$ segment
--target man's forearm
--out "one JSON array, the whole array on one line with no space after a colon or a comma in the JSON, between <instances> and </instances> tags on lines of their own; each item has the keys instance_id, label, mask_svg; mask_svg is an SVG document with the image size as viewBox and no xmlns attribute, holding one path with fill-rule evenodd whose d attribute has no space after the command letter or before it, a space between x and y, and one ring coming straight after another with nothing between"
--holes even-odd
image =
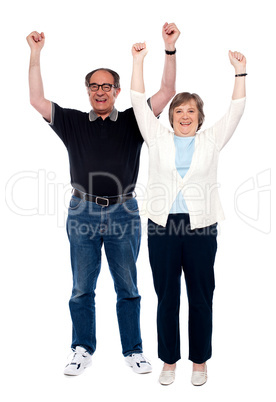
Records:
<instances>
[{"instance_id":1,"label":"man's forearm","mask_svg":"<svg viewBox=\"0 0 276 402\"><path fill-rule=\"evenodd\" d=\"M176 92L175 88L176 74L176 54L170 55L165 54L165 58L164 67L161 84L159 91L151 97L151 101L152 109L155 115L158 116L162 111L175 94ZM169 48L165 50L170 50Z\"/></svg>"},{"instance_id":2,"label":"man's forearm","mask_svg":"<svg viewBox=\"0 0 276 402\"><path fill-rule=\"evenodd\" d=\"M170 55L165 54L165 58L164 69L161 83L161 87L160 90L163 91L168 98L171 99L171 97L175 95L176 69L176 54Z\"/></svg>"},{"instance_id":3,"label":"man's forearm","mask_svg":"<svg viewBox=\"0 0 276 402\"><path fill-rule=\"evenodd\" d=\"M29 75L29 84L30 102L33 107L44 117L49 121L51 120L51 105L50 101L46 100L44 96L43 82L42 80L40 64L40 52L36 51L32 51L30 56Z\"/></svg>"},{"instance_id":4,"label":"man's forearm","mask_svg":"<svg viewBox=\"0 0 276 402\"><path fill-rule=\"evenodd\" d=\"M44 99L44 92L42 79L40 65L40 52L32 52L30 57L29 74L29 80L30 98L30 102L34 107L36 103L37 103L42 99Z\"/></svg>"},{"instance_id":5,"label":"man's forearm","mask_svg":"<svg viewBox=\"0 0 276 402\"><path fill-rule=\"evenodd\" d=\"M156 94L152 96L151 101L153 111L156 116L160 114L164 108L176 93L175 87L176 75L176 53L172 54L165 54L165 59L163 72L160 89ZM162 29L162 34L164 41L166 51L173 52L175 51L175 45L180 33L177 27L174 23L168 23L166 22Z\"/></svg>"}]
</instances>

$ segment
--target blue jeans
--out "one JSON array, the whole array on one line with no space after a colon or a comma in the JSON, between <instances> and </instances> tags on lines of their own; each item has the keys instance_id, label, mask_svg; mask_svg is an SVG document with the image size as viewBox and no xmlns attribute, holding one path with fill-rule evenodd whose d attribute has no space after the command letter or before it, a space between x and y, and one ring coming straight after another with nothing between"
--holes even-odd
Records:
<instances>
[{"instance_id":1,"label":"blue jeans","mask_svg":"<svg viewBox=\"0 0 276 402\"><path fill-rule=\"evenodd\" d=\"M140 331L140 297L137 287L136 261L138 256L141 234L141 226L137 202L133 197L122 204L117 204L103 207L92 202L83 200L72 195L68 212L67 231L70 243L71 259L73 278L73 289L69 304L73 327L73 338L71 347L82 346L92 355L96 348L95 301L95 289L101 266L101 248L103 244L117 295L117 315L122 346L123 355L127 356L132 353L142 353L142 343Z\"/></svg>"}]
</instances>

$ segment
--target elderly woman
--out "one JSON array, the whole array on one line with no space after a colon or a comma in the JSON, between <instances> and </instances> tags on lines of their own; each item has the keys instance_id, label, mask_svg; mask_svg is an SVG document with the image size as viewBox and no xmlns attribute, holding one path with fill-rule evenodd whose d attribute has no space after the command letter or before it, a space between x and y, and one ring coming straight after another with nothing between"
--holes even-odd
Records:
<instances>
[{"instance_id":1,"label":"elderly woman","mask_svg":"<svg viewBox=\"0 0 276 402\"><path fill-rule=\"evenodd\" d=\"M206 361L211 358L212 348L211 344L212 328L212 303L215 284L214 277L214 264L217 247L217 222L223 220L224 216L218 193L217 170L219 154L234 132L243 113L245 102L245 93L246 59L241 53L229 51L229 59L235 70L235 84L231 103L226 115L210 128L199 132L204 119L203 102L198 95L184 92L174 96L169 109L169 117L173 132L164 127L154 115L148 106L146 98L143 77L143 61L147 51L145 43L134 44L132 49L133 59L133 70L131 88L132 103L140 130L149 148L149 176L143 208L148 218L148 238L149 256L153 277L155 290L158 298L157 323L158 341L158 356L165 363L158 381L164 385L171 384L175 378L176 363L180 358L179 314L180 302L181 275L184 270L189 306L189 359L193 362L192 385L203 385L207 380L207 370ZM169 51L170 56L175 58L174 51Z\"/></svg>"}]
</instances>

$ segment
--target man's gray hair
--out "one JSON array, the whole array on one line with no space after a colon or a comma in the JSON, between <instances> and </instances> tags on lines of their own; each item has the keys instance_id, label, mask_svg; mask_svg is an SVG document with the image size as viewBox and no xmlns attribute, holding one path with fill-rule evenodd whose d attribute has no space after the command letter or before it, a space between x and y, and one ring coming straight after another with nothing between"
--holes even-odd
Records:
<instances>
[{"instance_id":1,"label":"man's gray hair","mask_svg":"<svg viewBox=\"0 0 276 402\"><path fill-rule=\"evenodd\" d=\"M90 82L90 80L91 76L98 71L105 71L109 73L113 76L114 80L114 84L115 88L120 88L120 78L119 74L112 70L107 68L99 68L97 69L96 69L87 74L85 78L85 84L88 89Z\"/></svg>"}]
</instances>

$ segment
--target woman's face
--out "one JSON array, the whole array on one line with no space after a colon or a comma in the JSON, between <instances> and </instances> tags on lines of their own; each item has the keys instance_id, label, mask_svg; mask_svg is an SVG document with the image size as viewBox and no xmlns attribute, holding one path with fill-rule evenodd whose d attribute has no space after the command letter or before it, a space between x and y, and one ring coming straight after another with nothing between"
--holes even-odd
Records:
<instances>
[{"instance_id":1,"label":"woman's face","mask_svg":"<svg viewBox=\"0 0 276 402\"><path fill-rule=\"evenodd\" d=\"M173 126L175 135L182 137L190 137L195 135L197 130L198 124L198 111L195 100L191 99L189 102L176 107L173 111Z\"/></svg>"}]
</instances>

